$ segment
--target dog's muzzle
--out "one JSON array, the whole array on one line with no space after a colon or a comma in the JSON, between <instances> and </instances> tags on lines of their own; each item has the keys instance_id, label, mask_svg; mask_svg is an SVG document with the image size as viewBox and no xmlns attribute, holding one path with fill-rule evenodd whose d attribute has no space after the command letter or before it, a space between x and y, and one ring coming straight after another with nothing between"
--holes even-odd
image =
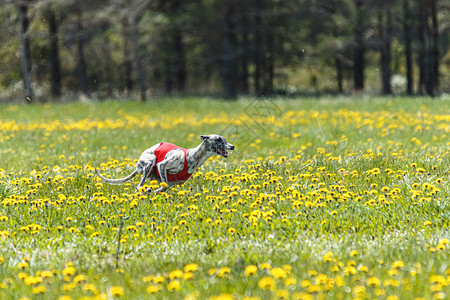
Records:
<instances>
[{"instance_id":1,"label":"dog's muzzle","mask_svg":"<svg viewBox=\"0 0 450 300\"><path fill-rule=\"evenodd\" d=\"M218 148L216 153L224 157L225 158L227 158L230 152L234 151L235 147L234 145L228 143L228 144Z\"/></svg>"}]
</instances>

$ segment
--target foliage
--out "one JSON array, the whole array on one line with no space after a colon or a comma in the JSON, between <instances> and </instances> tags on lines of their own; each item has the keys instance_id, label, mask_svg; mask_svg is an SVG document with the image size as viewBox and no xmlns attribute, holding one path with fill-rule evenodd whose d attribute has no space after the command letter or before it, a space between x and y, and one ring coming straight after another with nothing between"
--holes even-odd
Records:
<instances>
[{"instance_id":1,"label":"foliage","mask_svg":"<svg viewBox=\"0 0 450 300\"><path fill-rule=\"evenodd\" d=\"M354 58L356 21L361 22L362 43L365 52L366 92L375 93L381 92L380 51L385 37L377 15L384 16L384 6L389 5L395 20L392 26L392 42L397 46L390 65L393 74L402 84L394 91L398 94L405 93L406 85L405 38L404 25L410 24L412 48L415 91L422 92L420 74L421 49L420 24L421 1L386 1L340 0L334 1L310 0L293 1L281 0L251 0L243 2L234 0L182 1L177 0L159 1L142 0L138 1L109 0L97 1L71 1L51 0L15 1L4 2L0 7L2 31L0 50L0 96L1 100L22 98L22 82L20 28L17 4L27 4L30 26L25 35L30 38L33 89L38 99L45 100L62 96L51 94L52 84L56 84L52 76L61 77L62 94L69 100L75 94L104 98L138 92L141 87L150 95L220 95L224 87L224 67L232 65L230 76L239 95L254 95L282 93L352 92L355 65ZM440 91L448 92L448 64L443 60L448 54L450 32L447 24L449 9L443 2L432 0L437 5L436 30L430 27L430 32L437 32L435 58L439 67ZM55 15L55 33L49 33L50 12ZM56 35L58 54L52 55L51 38ZM404 17L404 3L410 3L410 18ZM87 91L82 86L86 76ZM57 59L61 62L58 68L54 66ZM360 16L356 3L361 3ZM230 41L228 47L225 38L228 34ZM85 77L82 65L81 61L85 61ZM434 35L429 41L434 45Z\"/></svg>"},{"instance_id":2,"label":"foliage","mask_svg":"<svg viewBox=\"0 0 450 300\"><path fill-rule=\"evenodd\" d=\"M372 99L272 100L254 101L249 99L234 103L191 99L158 101L143 104L109 101L102 103L1 106L0 136L2 164L0 174L0 298L5 299L104 299L111 298L134 299L164 298L207 299L312 299L316 298L443 299L450 294L449 171L449 102L443 99ZM95 167L114 179L130 173L139 154L146 148L162 140L192 148L200 142L199 134L222 133L237 147L228 159L215 157L204 164L190 181L161 195L141 195L134 190L137 181L121 186L103 184L92 172ZM147 186L158 187L149 181Z\"/></svg>"}]
</instances>

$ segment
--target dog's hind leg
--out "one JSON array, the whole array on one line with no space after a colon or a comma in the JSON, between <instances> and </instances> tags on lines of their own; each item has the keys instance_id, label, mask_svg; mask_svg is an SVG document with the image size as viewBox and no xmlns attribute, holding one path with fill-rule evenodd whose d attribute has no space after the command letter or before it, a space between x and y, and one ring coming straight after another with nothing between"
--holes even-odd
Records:
<instances>
[{"instance_id":1,"label":"dog's hind leg","mask_svg":"<svg viewBox=\"0 0 450 300\"><path fill-rule=\"evenodd\" d=\"M143 168L142 178L136 188L136 190L139 190L144 184L145 180L149 177L153 170L156 164L156 155L153 160Z\"/></svg>"}]
</instances>

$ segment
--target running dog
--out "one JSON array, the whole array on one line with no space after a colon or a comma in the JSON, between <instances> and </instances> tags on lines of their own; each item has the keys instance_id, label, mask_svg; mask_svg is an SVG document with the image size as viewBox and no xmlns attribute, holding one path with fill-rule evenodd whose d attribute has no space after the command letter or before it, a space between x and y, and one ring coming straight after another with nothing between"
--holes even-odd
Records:
<instances>
[{"instance_id":1,"label":"running dog","mask_svg":"<svg viewBox=\"0 0 450 300\"><path fill-rule=\"evenodd\" d=\"M160 193L165 191L174 185L182 184L189 179L192 175L207 159L216 154L226 158L228 157L228 152L234 150L235 146L227 142L224 137L214 134L209 135L200 135L202 142L195 148L185 149L173 144L164 142L156 144L142 153L136 165L136 170L126 177L119 179L110 179L103 176L95 169L96 174L104 181L109 184L122 184L132 179L138 174L142 174L142 178L136 188L137 191L143 186L146 179L156 180L160 183L167 183L154 191L156 193ZM148 188L146 192L151 191Z\"/></svg>"}]
</instances>

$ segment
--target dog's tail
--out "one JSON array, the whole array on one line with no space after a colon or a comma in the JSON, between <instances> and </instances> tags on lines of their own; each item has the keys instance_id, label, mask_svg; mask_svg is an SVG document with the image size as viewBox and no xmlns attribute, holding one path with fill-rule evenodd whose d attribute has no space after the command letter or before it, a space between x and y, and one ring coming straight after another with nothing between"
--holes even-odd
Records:
<instances>
[{"instance_id":1,"label":"dog's tail","mask_svg":"<svg viewBox=\"0 0 450 300\"><path fill-rule=\"evenodd\" d=\"M101 173L97 170L99 169L95 169L96 174L105 182L109 184L122 184L130 180L135 177L138 173L137 170L136 170L126 177L125 178L115 179L111 179L107 178L100 174Z\"/></svg>"}]
</instances>

